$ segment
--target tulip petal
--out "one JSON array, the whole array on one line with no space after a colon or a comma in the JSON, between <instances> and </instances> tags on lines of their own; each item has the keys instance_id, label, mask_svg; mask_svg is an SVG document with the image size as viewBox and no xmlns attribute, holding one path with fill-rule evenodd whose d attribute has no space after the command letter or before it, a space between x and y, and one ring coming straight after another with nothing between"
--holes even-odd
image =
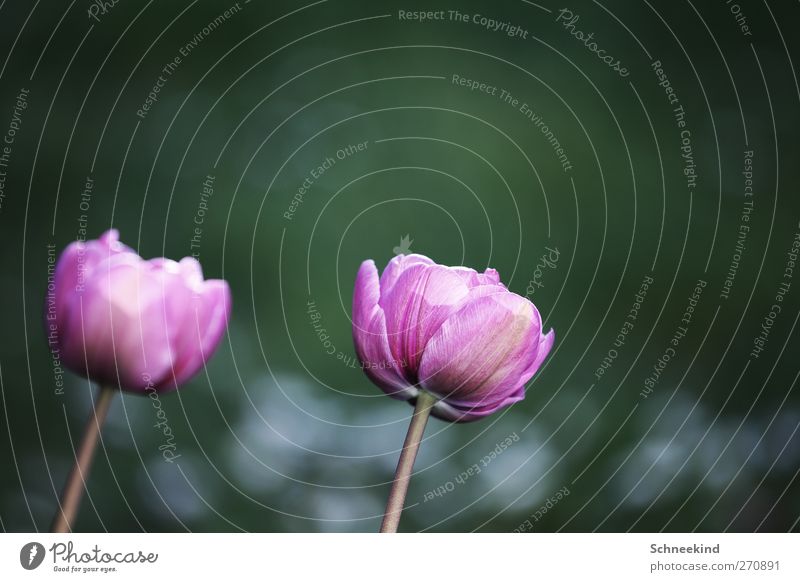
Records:
<instances>
[{"instance_id":1,"label":"tulip petal","mask_svg":"<svg viewBox=\"0 0 800 582\"><path fill-rule=\"evenodd\" d=\"M499 274L495 269L487 268L484 273L478 273L473 269L462 266L448 267L453 272L459 275L467 284L470 289L479 286L488 285L501 286Z\"/></svg>"},{"instance_id":2,"label":"tulip petal","mask_svg":"<svg viewBox=\"0 0 800 582\"><path fill-rule=\"evenodd\" d=\"M405 400L416 394L416 389L410 386L404 375L401 363L396 361L389 347L384 310L378 305L380 293L380 285L376 268L373 260L363 261L356 278L353 303L353 334L357 355L368 377L388 394Z\"/></svg>"},{"instance_id":3,"label":"tulip petal","mask_svg":"<svg viewBox=\"0 0 800 582\"><path fill-rule=\"evenodd\" d=\"M533 361L523 373L520 380L523 384L527 383L538 370L545 359L551 350L554 343L555 335L553 330L551 329L547 334L540 337L540 340L536 355Z\"/></svg>"},{"instance_id":4,"label":"tulip petal","mask_svg":"<svg viewBox=\"0 0 800 582\"><path fill-rule=\"evenodd\" d=\"M454 402L458 408L474 410L481 409L495 405L501 400L508 400L506 394L516 386L519 394L518 400L523 400L525 392L525 386L537 371L548 354L554 342L554 333L551 329L546 336L540 334L538 344L535 342L528 350L524 357L529 363L517 379L514 375L508 376L505 380L495 386L494 390L495 396L490 395L482 396L480 400L460 399ZM534 307L536 318L535 322L537 329L541 329L541 320L538 310ZM501 408L508 404L502 404L497 407Z\"/></svg>"},{"instance_id":5,"label":"tulip petal","mask_svg":"<svg viewBox=\"0 0 800 582\"><path fill-rule=\"evenodd\" d=\"M157 277L141 268L141 259L135 255L119 259L115 257L96 269L80 297L80 308L70 310L68 340L64 342L65 360L74 363L95 381L117 385L117 371L120 385L133 390L143 389L149 382L157 383L168 373L172 363L170 352L170 327L166 324L163 313L163 287Z\"/></svg>"},{"instance_id":6,"label":"tulip petal","mask_svg":"<svg viewBox=\"0 0 800 582\"><path fill-rule=\"evenodd\" d=\"M57 263L54 276L54 291L52 297L48 294L46 311L47 317L55 317L51 323L55 323L59 338L64 338L68 334L67 325L68 318L67 314L73 307L78 287L78 277L83 275L79 272L81 258L84 252L84 244L79 242L73 242L67 246L60 256Z\"/></svg>"},{"instance_id":7,"label":"tulip petal","mask_svg":"<svg viewBox=\"0 0 800 582\"><path fill-rule=\"evenodd\" d=\"M190 288L197 291L201 290L204 282L202 268L198 260L192 257L186 257L179 261L179 266L180 272L184 280Z\"/></svg>"},{"instance_id":8,"label":"tulip petal","mask_svg":"<svg viewBox=\"0 0 800 582\"><path fill-rule=\"evenodd\" d=\"M431 411L432 415L443 420L454 422L469 422L478 420L508 406L524 399L525 395L524 386L520 386L516 391L497 402L482 405L468 406L461 404L454 404L447 400L439 400Z\"/></svg>"},{"instance_id":9,"label":"tulip petal","mask_svg":"<svg viewBox=\"0 0 800 582\"><path fill-rule=\"evenodd\" d=\"M479 285L480 285L479 276L475 270L464 266L456 266L454 267L449 267L450 271L458 275L467 285L470 289Z\"/></svg>"},{"instance_id":10,"label":"tulip petal","mask_svg":"<svg viewBox=\"0 0 800 582\"><path fill-rule=\"evenodd\" d=\"M426 345L448 317L458 309L469 292L469 286L460 275L447 267L417 263L405 269L389 292L381 295L380 304L386 316L386 326L389 337L389 344L395 359L406 363L406 377L412 385L417 382L416 371Z\"/></svg>"},{"instance_id":11,"label":"tulip petal","mask_svg":"<svg viewBox=\"0 0 800 582\"><path fill-rule=\"evenodd\" d=\"M414 254L408 255L398 255L389 261L380 278L380 294L385 296L394 286L401 274L409 267L416 264L426 264L431 265L436 263L424 255Z\"/></svg>"},{"instance_id":12,"label":"tulip petal","mask_svg":"<svg viewBox=\"0 0 800 582\"><path fill-rule=\"evenodd\" d=\"M478 274L478 280L481 285L502 285L499 274L497 270L491 268L487 268L483 274Z\"/></svg>"},{"instance_id":13,"label":"tulip petal","mask_svg":"<svg viewBox=\"0 0 800 582\"><path fill-rule=\"evenodd\" d=\"M471 408L477 408L504 402L519 390L521 373L530 366L538 351L540 330L533 305L528 301L504 290L489 292L481 287L474 290L476 298L468 300L460 310L448 319L431 339L422 358L419 373L421 386L443 398L452 405Z\"/></svg>"},{"instance_id":14,"label":"tulip petal","mask_svg":"<svg viewBox=\"0 0 800 582\"><path fill-rule=\"evenodd\" d=\"M352 314L354 329L354 333L356 333L367 330L374 316L376 308L377 308L381 290L376 266L373 260L366 260L361 265L357 274L354 288L354 292Z\"/></svg>"},{"instance_id":15,"label":"tulip petal","mask_svg":"<svg viewBox=\"0 0 800 582\"><path fill-rule=\"evenodd\" d=\"M232 305L229 285L223 280L209 280L202 283L199 292L194 289L189 289L192 295L190 308L181 326L181 335L175 350L175 364L171 374L160 386L165 390L175 389L196 374L213 354L220 342L228 324Z\"/></svg>"},{"instance_id":16,"label":"tulip petal","mask_svg":"<svg viewBox=\"0 0 800 582\"><path fill-rule=\"evenodd\" d=\"M131 249L120 243L118 231L112 229L106 232L97 240L92 240L87 242L77 241L70 243L61 254L58 260L54 276L55 290L55 306L56 320L60 334L65 333L66 317L65 312L72 304L76 294L82 290L87 279L96 266L114 255L124 252L133 254Z\"/></svg>"},{"instance_id":17,"label":"tulip petal","mask_svg":"<svg viewBox=\"0 0 800 582\"><path fill-rule=\"evenodd\" d=\"M387 336L385 314L379 306L366 333L357 343L357 351L365 374L388 395L394 398L407 400L417 395L418 389L407 381L404 361L395 359L390 349Z\"/></svg>"}]
</instances>

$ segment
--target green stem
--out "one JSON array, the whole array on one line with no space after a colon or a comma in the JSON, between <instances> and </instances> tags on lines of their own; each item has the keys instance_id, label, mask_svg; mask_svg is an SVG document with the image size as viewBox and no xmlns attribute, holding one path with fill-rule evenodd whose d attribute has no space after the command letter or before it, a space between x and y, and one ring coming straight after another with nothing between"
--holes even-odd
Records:
<instances>
[{"instance_id":1,"label":"green stem","mask_svg":"<svg viewBox=\"0 0 800 582\"><path fill-rule=\"evenodd\" d=\"M56 533L70 533L76 518L100 435L101 428L106 418L115 389L101 386L101 387L86 423L82 439L76 452L75 461L62 492L58 509L52 523L51 532Z\"/></svg>"},{"instance_id":2,"label":"green stem","mask_svg":"<svg viewBox=\"0 0 800 582\"><path fill-rule=\"evenodd\" d=\"M400 456L388 499L386 509L380 530L381 533L396 533L398 528L414 463L430 412L436 401L435 397L424 391L419 391L414 412Z\"/></svg>"}]
</instances>

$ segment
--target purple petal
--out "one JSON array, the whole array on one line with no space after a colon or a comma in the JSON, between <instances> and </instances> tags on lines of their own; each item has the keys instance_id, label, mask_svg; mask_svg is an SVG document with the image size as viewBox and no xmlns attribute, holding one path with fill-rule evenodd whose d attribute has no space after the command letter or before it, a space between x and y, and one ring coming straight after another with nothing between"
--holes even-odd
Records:
<instances>
[{"instance_id":1,"label":"purple petal","mask_svg":"<svg viewBox=\"0 0 800 582\"><path fill-rule=\"evenodd\" d=\"M45 311L51 319L50 323L56 324L58 338L63 338L67 333L67 314L72 307L76 296L77 284L79 273L79 258L83 255L85 247L84 243L74 242L67 246L60 256L57 263L54 276L54 290L52 299L49 295L47 299L48 305ZM49 305L51 300L53 301L53 306Z\"/></svg>"},{"instance_id":2,"label":"purple petal","mask_svg":"<svg viewBox=\"0 0 800 582\"><path fill-rule=\"evenodd\" d=\"M365 334L356 339L358 355L366 375L388 395L398 399L407 400L417 395L418 389L407 380L405 367L402 362L395 359L390 349L387 336L385 316L383 311L379 307Z\"/></svg>"},{"instance_id":3,"label":"purple petal","mask_svg":"<svg viewBox=\"0 0 800 582\"><path fill-rule=\"evenodd\" d=\"M130 390L142 390L149 384L158 384L172 368L171 341L176 331L165 316L165 294L164 283L158 275L151 272L137 255L114 257L95 269L79 297L79 304L69 311L69 331L63 342L65 362L81 370L97 382L118 385ZM169 311L180 310L180 304L188 305L186 296L182 302L175 294L175 287L167 291L171 305Z\"/></svg>"},{"instance_id":4,"label":"purple petal","mask_svg":"<svg viewBox=\"0 0 800 582\"><path fill-rule=\"evenodd\" d=\"M423 351L429 340L449 316L457 310L469 292L469 286L460 275L447 267L417 263L405 269L389 292L381 294L380 304L386 316L386 326L389 337L389 345L394 358L406 364L406 377L412 384L416 382L416 374Z\"/></svg>"},{"instance_id":5,"label":"purple petal","mask_svg":"<svg viewBox=\"0 0 800 582\"><path fill-rule=\"evenodd\" d=\"M190 299L191 305L188 315L181 324L181 334L175 349L175 364L171 374L162 383L161 387L167 390L175 389L196 374L214 353L223 337L230 317L232 301L229 285L223 280L209 280L200 283L200 291L196 290L197 282L186 285L194 296ZM183 284L192 283L184 278Z\"/></svg>"},{"instance_id":6,"label":"purple petal","mask_svg":"<svg viewBox=\"0 0 800 582\"><path fill-rule=\"evenodd\" d=\"M380 285L374 261L363 261L356 278L353 303L353 330L356 352L365 372L370 379L390 395L405 399L416 393L416 389L412 389L404 375L403 367L394 358L389 348L384 311L378 304Z\"/></svg>"},{"instance_id":7,"label":"purple petal","mask_svg":"<svg viewBox=\"0 0 800 582\"><path fill-rule=\"evenodd\" d=\"M78 369L97 382L122 386L128 388L143 388L148 381L142 374L161 377L169 367L169 340L163 333L163 324L155 329L161 303L152 291L157 288L141 268L141 259L131 256L107 261L106 268L101 267L96 269L68 315L69 337L64 340L64 359L67 364ZM147 330L146 336L141 332L145 326ZM119 383L116 377L119 370Z\"/></svg>"},{"instance_id":8,"label":"purple petal","mask_svg":"<svg viewBox=\"0 0 800 582\"><path fill-rule=\"evenodd\" d=\"M192 290L201 290L204 282L202 268L199 262L192 257L184 257L179 263L180 272L183 278Z\"/></svg>"},{"instance_id":9,"label":"purple petal","mask_svg":"<svg viewBox=\"0 0 800 582\"><path fill-rule=\"evenodd\" d=\"M459 276L470 289L479 285L480 285L479 276L475 270L464 266L457 266L453 267L448 267L451 271Z\"/></svg>"},{"instance_id":10,"label":"purple petal","mask_svg":"<svg viewBox=\"0 0 800 582\"><path fill-rule=\"evenodd\" d=\"M380 293L383 297L392 289L400 276L408 267L417 264L424 264L431 265L436 263L424 255L416 254L398 255L389 261L380 278Z\"/></svg>"},{"instance_id":11,"label":"purple petal","mask_svg":"<svg viewBox=\"0 0 800 582\"><path fill-rule=\"evenodd\" d=\"M478 277L479 283L482 285L502 285L499 274L497 270L491 268L487 268L483 274L479 274Z\"/></svg>"},{"instance_id":12,"label":"purple petal","mask_svg":"<svg viewBox=\"0 0 800 582\"><path fill-rule=\"evenodd\" d=\"M487 268L484 273L478 273L473 269L462 266L448 267L447 268L459 275L467 284L470 289L479 286L487 285L496 286L502 286L498 272L495 269Z\"/></svg>"},{"instance_id":13,"label":"purple petal","mask_svg":"<svg viewBox=\"0 0 800 582\"><path fill-rule=\"evenodd\" d=\"M554 331L551 329L547 334L541 336L535 358L522 374L520 380L523 385L528 382L538 370L545 359L551 350L555 339Z\"/></svg>"},{"instance_id":14,"label":"purple petal","mask_svg":"<svg viewBox=\"0 0 800 582\"><path fill-rule=\"evenodd\" d=\"M361 265L357 274L354 288L354 292L352 313L354 329L354 333L358 333L367 330L377 308L380 295L380 286L377 269L373 260L366 260Z\"/></svg>"},{"instance_id":15,"label":"purple petal","mask_svg":"<svg viewBox=\"0 0 800 582\"><path fill-rule=\"evenodd\" d=\"M533 363L539 346L540 324L535 315L535 309L529 301L509 292L486 291L493 288L488 286L474 289L475 298L470 298L460 310L446 321L431 339L422 358L419 374L421 386L443 398L450 404L468 408L477 408L496 404L500 406L519 390L521 373Z\"/></svg>"},{"instance_id":16,"label":"purple petal","mask_svg":"<svg viewBox=\"0 0 800 582\"><path fill-rule=\"evenodd\" d=\"M86 242L77 241L69 244L62 253L58 260L54 276L56 321L61 334L65 323L65 312L72 304L77 292L81 291L85 285L87 279L97 265L119 253L132 253L131 249L120 243L118 231L112 229L104 233L99 239Z\"/></svg>"},{"instance_id":17,"label":"purple petal","mask_svg":"<svg viewBox=\"0 0 800 582\"><path fill-rule=\"evenodd\" d=\"M493 403L473 406L468 406L461 404L454 404L445 400L439 400L431 411L432 415L443 420L454 422L469 422L481 419L499 410L524 399L525 395L524 386L520 386L514 393L506 396L501 400Z\"/></svg>"}]
</instances>

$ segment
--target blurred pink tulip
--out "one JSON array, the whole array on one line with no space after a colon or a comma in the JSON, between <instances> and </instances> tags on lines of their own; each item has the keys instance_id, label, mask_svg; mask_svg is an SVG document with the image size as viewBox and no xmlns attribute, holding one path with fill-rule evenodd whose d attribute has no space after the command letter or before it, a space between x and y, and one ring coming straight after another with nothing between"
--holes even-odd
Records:
<instances>
[{"instance_id":1,"label":"blurred pink tulip","mask_svg":"<svg viewBox=\"0 0 800 582\"><path fill-rule=\"evenodd\" d=\"M543 336L541 317L536 307L528 300L507 290L494 269L488 269L482 274L465 267L448 267L436 264L424 255L398 255L391 260L381 276L372 260L363 261L356 278L353 305L353 327L356 352L366 373L375 384L392 397L413 402L422 389L438 398L431 411L433 415L446 420L464 422L479 419L524 398L526 384L539 368L553 345L554 335L552 330Z\"/></svg>"},{"instance_id":2,"label":"blurred pink tulip","mask_svg":"<svg viewBox=\"0 0 800 582\"><path fill-rule=\"evenodd\" d=\"M96 240L71 243L60 256L55 270L54 321L57 332L57 346L64 364L74 371L102 385L119 387L128 391L142 393L147 389L163 392L173 390L196 374L215 351L226 329L231 307L230 288L224 280L204 280L200 265L195 259L187 257L178 262L163 258L144 260L131 249L119 242L117 230L109 230Z\"/></svg>"}]
</instances>

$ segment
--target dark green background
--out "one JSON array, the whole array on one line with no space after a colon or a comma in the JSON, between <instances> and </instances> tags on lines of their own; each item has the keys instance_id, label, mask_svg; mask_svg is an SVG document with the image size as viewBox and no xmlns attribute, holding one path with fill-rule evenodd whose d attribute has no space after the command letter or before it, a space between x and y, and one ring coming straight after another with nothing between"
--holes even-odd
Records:
<instances>
[{"instance_id":1,"label":"dark green background","mask_svg":"<svg viewBox=\"0 0 800 582\"><path fill-rule=\"evenodd\" d=\"M251 2L200 42L169 78L145 120L136 115L164 65L230 3L222 2L120 2L95 22L83 0L69 7L55 2L5 2L0 10L0 132L6 133L20 88L31 93L13 149L0 216L2 410L0 417L0 526L8 531L46 530L88 409L93 387L69 373L64 395L58 395L42 325L48 243L62 247L77 236L80 198L87 175L96 181L87 220L92 238L112 226L145 257L191 255L190 243L205 176L216 176L198 252L207 276L229 280L235 303L229 333L206 371L178 392L161 398L181 456L174 465L162 461L153 407L148 399L125 395L114 402L77 527L81 531L376 531L411 407L383 396L352 363L350 305L354 275L362 259L374 258L381 269L407 234L412 248L442 263L497 268L510 289L523 295L546 246L560 250L557 267L544 270L533 299L558 339L547 364L529 385L526 401L481 422L462 426L431 421L416 467L401 530L513 531L565 486L571 492L532 526L535 531L796 530L800 511L797 475L800 464L797 315L800 280L793 283L760 358L748 357L779 284L798 225L798 164L797 3L741 1L752 36L744 36L725 2L571 2L577 25L631 70L627 79L615 74L555 20L561 5L515 1L461 3ZM574 169L564 173L545 137L520 112L497 98L452 85L453 73L505 88L542 116L566 151ZM660 60L686 113L699 178L696 190L687 189L675 119L650 64ZM645 378L668 345L698 278L708 282L686 336L649 399L640 397ZM525 40L468 23L400 21L400 10L460 10L518 24L530 32ZM753 150L754 212L729 300L719 298L736 244L744 189L744 151ZM597 382L595 377L647 273L655 277L635 327L610 370ZM366 150L337 163L314 183L290 222L283 215L308 172L342 147L366 141ZM511 434L520 439L462 484L453 481ZM306 312L313 299L336 354L327 354ZM453 490L426 503L425 494L450 482Z\"/></svg>"}]
</instances>

